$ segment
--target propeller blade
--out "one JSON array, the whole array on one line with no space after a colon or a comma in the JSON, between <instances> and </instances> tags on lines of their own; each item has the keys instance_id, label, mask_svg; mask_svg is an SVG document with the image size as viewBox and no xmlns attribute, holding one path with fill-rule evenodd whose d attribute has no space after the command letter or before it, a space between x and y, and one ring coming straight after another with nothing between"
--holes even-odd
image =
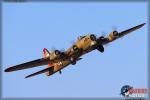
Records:
<instances>
[{"instance_id":1,"label":"propeller blade","mask_svg":"<svg viewBox=\"0 0 150 100\"><path fill-rule=\"evenodd\" d=\"M71 44L74 45L75 44L75 40L70 41Z\"/></svg>"},{"instance_id":2,"label":"propeller blade","mask_svg":"<svg viewBox=\"0 0 150 100\"><path fill-rule=\"evenodd\" d=\"M102 34L101 34L104 38L107 34L107 33L103 31L102 30Z\"/></svg>"},{"instance_id":3,"label":"propeller blade","mask_svg":"<svg viewBox=\"0 0 150 100\"><path fill-rule=\"evenodd\" d=\"M64 52L65 52L65 49L63 48L59 51Z\"/></svg>"},{"instance_id":4,"label":"propeller blade","mask_svg":"<svg viewBox=\"0 0 150 100\"><path fill-rule=\"evenodd\" d=\"M112 29L115 31L117 31L117 26L112 26Z\"/></svg>"},{"instance_id":5,"label":"propeller blade","mask_svg":"<svg viewBox=\"0 0 150 100\"><path fill-rule=\"evenodd\" d=\"M51 48L51 52L52 51L56 50L55 46L51 46L50 50Z\"/></svg>"}]
</instances>

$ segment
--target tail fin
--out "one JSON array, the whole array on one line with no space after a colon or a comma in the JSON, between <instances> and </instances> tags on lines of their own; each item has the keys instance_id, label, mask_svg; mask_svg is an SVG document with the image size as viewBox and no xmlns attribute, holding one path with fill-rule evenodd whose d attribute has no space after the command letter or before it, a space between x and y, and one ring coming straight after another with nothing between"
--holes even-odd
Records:
<instances>
[{"instance_id":1,"label":"tail fin","mask_svg":"<svg viewBox=\"0 0 150 100\"><path fill-rule=\"evenodd\" d=\"M46 58L50 56L50 55L49 51L45 48L43 50L43 57Z\"/></svg>"}]
</instances>

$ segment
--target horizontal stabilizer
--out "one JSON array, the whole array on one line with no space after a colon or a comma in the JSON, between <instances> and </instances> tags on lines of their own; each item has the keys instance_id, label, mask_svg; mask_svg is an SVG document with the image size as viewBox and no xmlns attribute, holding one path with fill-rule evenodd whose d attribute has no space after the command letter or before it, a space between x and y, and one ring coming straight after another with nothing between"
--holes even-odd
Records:
<instances>
[{"instance_id":1,"label":"horizontal stabilizer","mask_svg":"<svg viewBox=\"0 0 150 100\"><path fill-rule=\"evenodd\" d=\"M29 75L24 78L27 78L32 77L36 75L43 74L41 73L50 72L48 73L53 74L53 72L54 66L47 68L42 70Z\"/></svg>"}]
</instances>

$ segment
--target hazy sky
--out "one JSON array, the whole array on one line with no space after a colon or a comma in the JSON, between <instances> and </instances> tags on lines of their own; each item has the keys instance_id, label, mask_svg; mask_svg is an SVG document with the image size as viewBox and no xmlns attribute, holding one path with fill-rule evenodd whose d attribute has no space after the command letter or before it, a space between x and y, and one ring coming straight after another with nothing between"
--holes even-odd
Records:
<instances>
[{"instance_id":1,"label":"hazy sky","mask_svg":"<svg viewBox=\"0 0 150 100\"><path fill-rule=\"evenodd\" d=\"M3 16L2 53L2 62L3 70L9 66L10 66L26 62L32 60L37 59L42 57L42 49L45 48L51 50L52 46L58 49L67 49L72 45L71 41L76 40L77 36L84 35L89 33L93 33L99 36L104 32L108 34L113 31L113 27L117 27L118 31L122 31L147 21L147 3L142 2L138 3L134 2L119 2L121 3L113 2L70 2L49 2L45 3L3 3ZM147 62L148 64L147 56L148 52L147 43L148 39L147 30L147 25L138 30L121 39L117 40L109 45L105 46L105 52L101 53L97 51L94 51L83 56L81 61L79 61L75 66L71 65L66 68L62 70L62 74L57 73L48 78L44 73L35 77L27 79L24 79L25 76L32 73L46 68L46 66L42 66L35 68L11 73L7 73L3 72L3 97L73 97L121 97L120 92L121 87L127 84L132 86L136 88L146 88L148 84L147 83Z\"/></svg>"}]
</instances>

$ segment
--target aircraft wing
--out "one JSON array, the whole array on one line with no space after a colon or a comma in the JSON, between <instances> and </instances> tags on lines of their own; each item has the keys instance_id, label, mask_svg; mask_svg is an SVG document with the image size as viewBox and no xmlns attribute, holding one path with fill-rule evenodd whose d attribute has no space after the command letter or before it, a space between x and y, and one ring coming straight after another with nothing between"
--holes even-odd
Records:
<instances>
[{"instance_id":1,"label":"aircraft wing","mask_svg":"<svg viewBox=\"0 0 150 100\"><path fill-rule=\"evenodd\" d=\"M51 75L59 71L69 65L70 64L68 64L64 66L60 69L56 71L54 71L54 66L49 67L40 71L36 72L25 77L25 78L29 78L43 73L48 72L49 72L49 75ZM83 58L78 58L77 61L81 60Z\"/></svg>"},{"instance_id":2,"label":"aircraft wing","mask_svg":"<svg viewBox=\"0 0 150 100\"><path fill-rule=\"evenodd\" d=\"M34 60L29 62L17 65L10 67L4 70L6 71L4 72L8 72L20 70L31 68L38 66L45 65L51 63L52 63L54 62L49 60L49 59L42 58L40 59Z\"/></svg>"},{"instance_id":3,"label":"aircraft wing","mask_svg":"<svg viewBox=\"0 0 150 100\"><path fill-rule=\"evenodd\" d=\"M50 74L53 74L54 73L53 68L54 70L54 66L50 67L49 67L40 71L36 72L25 77L26 78L33 77L33 76L41 74L47 72L48 70Z\"/></svg>"},{"instance_id":4,"label":"aircraft wing","mask_svg":"<svg viewBox=\"0 0 150 100\"><path fill-rule=\"evenodd\" d=\"M126 30L119 33L118 32L118 36L114 39L110 41L108 38L104 38L102 42L103 45L113 41L126 35L129 34L129 33L134 31L144 26L146 24L144 23L142 24L141 24Z\"/></svg>"}]
</instances>

